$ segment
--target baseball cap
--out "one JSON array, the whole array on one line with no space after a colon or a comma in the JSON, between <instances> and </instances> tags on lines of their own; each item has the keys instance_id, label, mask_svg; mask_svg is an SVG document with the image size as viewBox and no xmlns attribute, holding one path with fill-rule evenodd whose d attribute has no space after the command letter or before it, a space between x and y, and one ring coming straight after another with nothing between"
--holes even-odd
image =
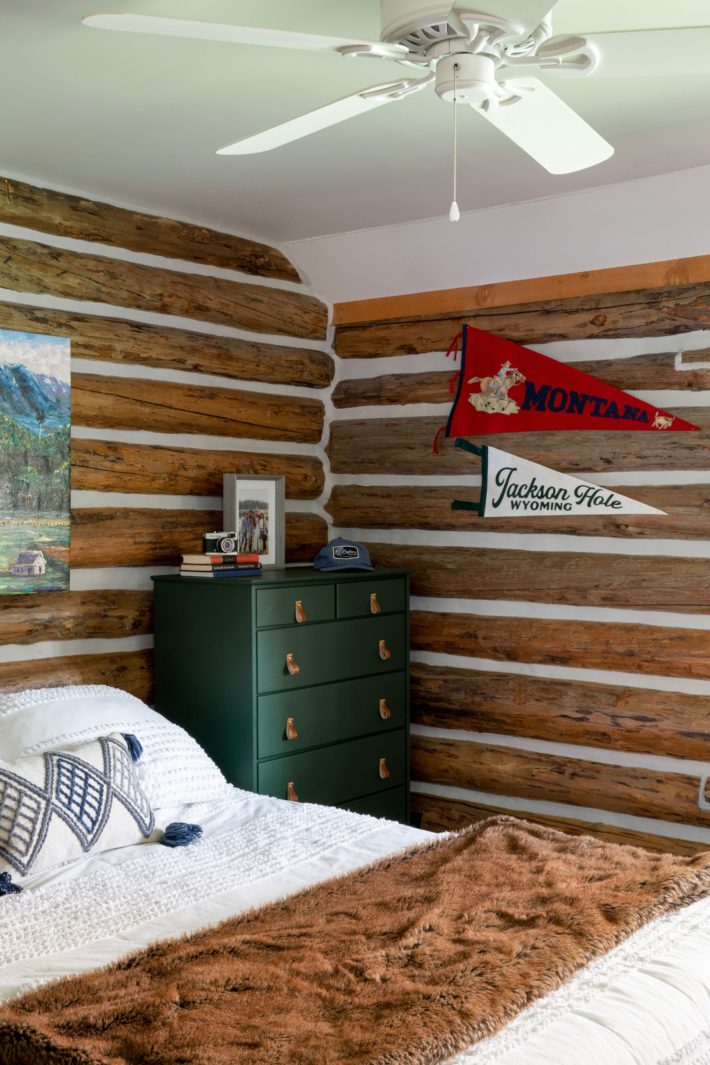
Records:
<instances>
[{"instance_id":1,"label":"baseball cap","mask_svg":"<svg viewBox=\"0 0 710 1065\"><path fill-rule=\"evenodd\" d=\"M368 550L360 543L340 537L337 537L329 542L318 554L314 561L314 567L320 571L347 570L365 570L369 571L373 569Z\"/></svg>"}]
</instances>

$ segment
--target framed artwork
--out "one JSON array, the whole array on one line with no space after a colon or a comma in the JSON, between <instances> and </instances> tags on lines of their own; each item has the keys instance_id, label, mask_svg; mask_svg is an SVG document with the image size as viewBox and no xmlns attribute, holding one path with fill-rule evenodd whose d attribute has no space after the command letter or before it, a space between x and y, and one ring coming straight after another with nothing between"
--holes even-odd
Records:
<instances>
[{"instance_id":1,"label":"framed artwork","mask_svg":"<svg viewBox=\"0 0 710 1065\"><path fill-rule=\"evenodd\" d=\"M223 518L225 530L235 530L239 553L259 555L262 566L283 567L285 560L284 517L285 503L284 476L271 477L243 476L236 474L224 474L223 479Z\"/></svg>"},{"instance_id":2,"label":"framed artwork","mask_svg":"<svg viewBox=\"0 0 710 1065\"><path fill-rule=\"evenodd\" d=\"M0 329L0 595L69 590L70 484L70 342L68 338Z\"/></svg>"}]
</instances>

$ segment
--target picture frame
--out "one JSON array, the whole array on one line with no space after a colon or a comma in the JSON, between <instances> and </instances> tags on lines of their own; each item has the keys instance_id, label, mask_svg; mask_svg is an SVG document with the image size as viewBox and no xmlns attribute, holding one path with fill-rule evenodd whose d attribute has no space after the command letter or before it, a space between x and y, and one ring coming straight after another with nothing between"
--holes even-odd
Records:
<instances>
[{"instance_id":1,"label":"picture frame","mask_svg":"<svg viewBox=\"0 0 710 1065\"><path fill-rule=\"evenodd\" d=\"M283 567L285 563L285 476L245 476L238 474L223 474L223 528L236 531L239 553L258 554L263 567Z\"/></svg>"}]
</instances>

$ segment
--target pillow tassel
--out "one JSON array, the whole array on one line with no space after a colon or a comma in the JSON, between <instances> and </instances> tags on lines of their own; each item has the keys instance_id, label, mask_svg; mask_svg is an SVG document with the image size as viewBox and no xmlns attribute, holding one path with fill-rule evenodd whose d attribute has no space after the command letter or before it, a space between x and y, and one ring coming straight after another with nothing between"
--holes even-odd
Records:
<instances>
[{"instance_id":1,"label":"pillow tassel","mask_svg":"<svg viewBox=\"0 0 710 1065\"><path fill-rule=\"evenodd\" d=\"M16 884L12 883L10 872L3 872L0 876L0 897L3 896L22 892L23 888Z\"/></svg>"},{"instance_id":2,"label":"pillow tassel","mask_svg":"<svg viewBox=\"0 0 710 1065\"><path fill-rule=\"evenodd\" d=\"M177 847L186 846L200 838L202 836L203 830L200 825L187 823L173 822L168 825L164 831L164 835L159 842L168 847Z\"/></svg>"},{"instance_id":3,"label":"pillow tassel","mask_svg":"<svg viewBox=\"0 0 710 1065\"><path fill-rule=\"evenodd\" d=\"M138 762L143 752L143 747L137 737L133 734L122 733L121 735L126 741L131 758L134 763Z\"/></svg>"}]
</instances>

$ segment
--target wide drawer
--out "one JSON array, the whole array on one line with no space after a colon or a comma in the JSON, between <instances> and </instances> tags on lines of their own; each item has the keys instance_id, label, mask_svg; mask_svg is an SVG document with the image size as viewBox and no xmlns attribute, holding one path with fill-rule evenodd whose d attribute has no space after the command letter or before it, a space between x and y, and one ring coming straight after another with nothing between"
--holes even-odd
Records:
<instances>
[{"instance_id":1,"label":"wide drawer","mask_svg":"<svg viewBox=\"0 0 710 1065\"><path fill-rule=\"evenodd\" d=\"M339 584L337 591L337 615L340 619L405 611L406 605L406 581L400 577L395 579L375 580Z\"/></svg>"},{"instance_id":2,"label":"wide drawer","mask_svg":"<svg viewBox=\"0 0 710 1065\"><path fill-rule=\"evenodd\" d=\"M258 758L291 753L320 745L343 741L372 733L377 733L406 726L406 673L395 673L303 689L299 691L279 693L258 697Z\"/></svg>"},{"instance_id":3,"label":"wide drawer","mask_svg":"<svg viewBox=\"0 0 710 1065\"><path fill-rule=\"evenodd\" d=\"M258 793L282 798L297 797L301 801L333 805L364 795L368 795L404 784L406 779L406 752L407 736L404 729L384 734L258 763Z\"/></svg>"},{"instance_id":4,"label":"wide drawer","mask_svg":"<svg viewBox=\"0 0 710 1065\"><path fill-rule=\"evenodd\" d=\"M260 627L306 624L311 622L332 620L335 616L335 586L331 584L319 586L311 584L296 586L276 588L259 588L256 592L256 625Z\"/></svg>"},{"instance_id":5,"label":"wide drawer","mask_svg":"<svg viewBox=\"0 0 710 1065\"><path fill-rule=\"evenodd\" d=\"M309 627L299 625L287 628L262 630L257 633L257 668L259 693L289 690L361 676L399 671L405 669L407 663L406 620L404 615L389 615Z\"/></svg>"},{"instance_id":6,"label":"wide drawer","mask_svg":"<svg viewBox=\"0 0 710 1065\"><path fill-rule=\"evenodd\" d=\"M366 814L370 816L406 823L407 819L407 797L405 785L342 803L341 807L355 813Z\"/></svg>"}]
</instances>

